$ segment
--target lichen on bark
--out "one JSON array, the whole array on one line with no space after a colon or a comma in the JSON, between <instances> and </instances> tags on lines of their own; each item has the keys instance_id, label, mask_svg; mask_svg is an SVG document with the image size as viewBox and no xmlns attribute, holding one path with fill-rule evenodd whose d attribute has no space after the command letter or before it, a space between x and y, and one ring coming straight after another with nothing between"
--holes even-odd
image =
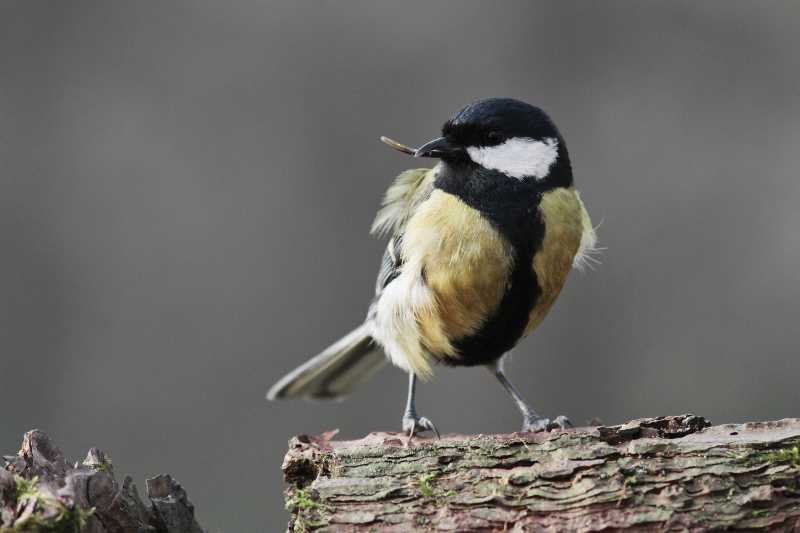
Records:
<instances>
[{"instance_id":1,"label":"lichen on bark","mask_svg":"<svg viewBox=\"0 0 800 533\"><path fill-rule=\"evenodd\" d=\"M794 531L800 528L800 420L710 426L702 417L684 415L636 420L623 425L590 427L543 434L448 436L438 440L406 437L390 433L373 433L357 441L333 441L331 435L294 437L282 466L287 483L286 506L290 514L289 531L360 532L445 531L474 532L497 531L691 530L738 529Z\"/></svg>"}]
</instances>

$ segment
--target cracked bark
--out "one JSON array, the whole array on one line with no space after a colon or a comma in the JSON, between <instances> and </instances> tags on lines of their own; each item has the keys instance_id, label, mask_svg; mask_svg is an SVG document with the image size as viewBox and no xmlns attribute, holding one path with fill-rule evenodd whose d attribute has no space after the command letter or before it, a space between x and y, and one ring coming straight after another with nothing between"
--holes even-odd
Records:
<instances>
[{"instance_id":1,"label":"cracked bark","mask_svg":"<svg viewBox=\"0 0 800 533\"><path fill-rule=\"evenodd\" d=\"M43 532L78 533L205 533L194 518L194 508L180 484L168 475L160 475L147 481L146 501L141 499L131 477L126 476L120 484L115 478L111 461L100 449L92 448L82 463L69 464L51 439L41 430L32 430L25 434L21 448L17 456L5 456L5 465L0 471L0 533L38 533Z\"/></svg>"},{"instance_id":2,"label":"cracked bark","mask_svg":"<svg viewBox=\"0 0 800 533\"><path fill-rule=\"evenodd\" d=\"M287 484L286 503L290 516L288 531L363 532L449 531L470 532L507 531L580 531L613 530L648 531L731 529L735 530L800 531L800 419L711 426L701 417L686 415L635 420L622 425L580 428L546 434L448 436L438 440L416 438L409 442L403 435L376 432L356 441L332 441L333 434L293 437L282 467Z\"/></svg>"}]
</instances>

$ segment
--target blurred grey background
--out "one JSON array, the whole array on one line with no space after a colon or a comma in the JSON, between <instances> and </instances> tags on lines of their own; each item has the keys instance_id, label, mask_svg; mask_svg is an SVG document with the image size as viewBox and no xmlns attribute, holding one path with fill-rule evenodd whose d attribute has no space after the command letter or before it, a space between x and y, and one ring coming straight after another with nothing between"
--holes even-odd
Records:
<instances>
[{"instance_id":1,"label":"blurred grey background","mask_svg":"<svg viewBox=\"0 0 800 533\"><path fill-rule=\"evenodd\" d=\"M450 113L479 96L513 96L541 105L553 115L569 143L579 187L607 248L597 271L572 276L560 300L541 328L518 348L510 368L519 386L543 414L569 414L578 424L596 416L610 423L643 416L696 412L719 422L798 416L800 257L800 4L787 2L370 2L0 2L0 421L0 451L14 453L25 430L37 426L51 433L73 459L95 444L110 453L119 474L132 473L141 488L144 476L169 471L187 487L202 523L214 532L281 531L285 526L279 466L290 435L341 428L343 438L399 428L406 378L389 368L344 403L265 403L269 384L362 320L384 244L367 236L380 196L397 172L419 163L387 149L376 140L382 133L412 145L430 139ZM498 386L481 369L442 370L420 391L419 408L446 432L509 432L517 429L521 420Z\"/></svg>"}]
</instances>

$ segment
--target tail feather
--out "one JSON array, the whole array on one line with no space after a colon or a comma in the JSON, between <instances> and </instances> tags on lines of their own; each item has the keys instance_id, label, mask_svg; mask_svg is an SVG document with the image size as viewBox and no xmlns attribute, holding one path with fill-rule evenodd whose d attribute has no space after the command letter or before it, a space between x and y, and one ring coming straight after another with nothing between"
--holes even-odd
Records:
<instances>
[{"instance_id":1,"label":"tail feather","mask_svg":"<svg viewBox=\"0 0 800 533\"><path fill-rule=\"evenodd\" d=\"M387 362L382 350L373 340L369 334L367 324L363 324L322 352L288 374L271 387L267 395L268 400L291 398L331 399L343 397L357 385L365 381Z\"/></svg>"}]
</instances>

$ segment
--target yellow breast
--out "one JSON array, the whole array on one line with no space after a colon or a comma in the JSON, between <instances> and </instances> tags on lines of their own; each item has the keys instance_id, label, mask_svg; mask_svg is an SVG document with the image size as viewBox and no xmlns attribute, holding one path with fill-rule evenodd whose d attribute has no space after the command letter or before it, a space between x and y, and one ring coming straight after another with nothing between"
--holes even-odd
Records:
<instances>
[{"instance_id":1,"label":"yellow breast","mask_svg":"<svg viewBox=\"0 0 800 533\"><path fill-rule=\"evenodd\" d=\"M405 226L401 248L402 270L397 279L387 286L378 303L373 334L397 365L412 371L424 379L432 374L432 361L458 357L453 343L479 332L486 321L495 315L508 288L514 266L514 252L511 245L486 218L455 196L436 189L420 204ZM541 290L529 317L524 334L528 334L540 323L558 296L576 257L593 235L589 219L577 193L572 189L557 189L544 194L539 205L539 215L545 227L543 242L535 254L531 265Z\"/></svg>"},{"instance_id":2,"label":"yellow breast","mask_svg":"<svg viewBox=\"0 0 800 533\"><path fill-rule=\"evenodd\" d=\"M534 256L533 266L541 292L529 316L529 320L523 335L528 334L540 324L557 298L573 265L574 260L582 244L582 240L593 239L593 232L590 220L577 192L572 188L567 189L559 188L543 194L539 207L540 215L545 226L545 233L541 247Z\"/></svg>"},{"instance_id":3,"label":"yellow breast","mask_svg":"<svg viewBox=\"0 0 800 533\"><path fill-rule=\"evenodd\" d=\"M423 345L430 354L439 359L456 356L451 340L463 338L477 332L487 318L492 316L503 298L513 266L511 246L484 217L457 197L436 189L421 206L407 226L403 242L404 259L407 265L417 264L422 270L425 282L433 294L435 304L417 316Z\"/></svg>"}]
</instances>

